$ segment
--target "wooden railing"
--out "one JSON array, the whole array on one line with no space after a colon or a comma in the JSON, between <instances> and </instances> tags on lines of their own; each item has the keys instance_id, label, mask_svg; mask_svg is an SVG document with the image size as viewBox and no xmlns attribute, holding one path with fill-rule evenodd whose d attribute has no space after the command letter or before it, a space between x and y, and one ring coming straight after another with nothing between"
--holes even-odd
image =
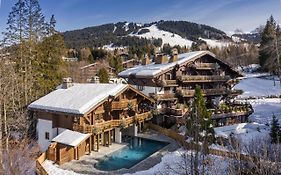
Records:
<instances>
[{"instance_id":1,"label":"wooden railing","mask_svg":"<svg viewBox=\"0 0 281 175\"><path fill-rule=\"evenodd\" d=\"M219 66L215 63L196 63L192 65L194 68L199 69L215 69Z\"/></svg>"},{"instance_id":2,"label":"wooden railing","mask_svg":"<svg viewBox=\"0 0 281 175\"><path fill-rule=\"evenodd\" d=\"M178 86L177 81L178 80L162 80L161 83L162 86L165 87L174 87Z\"/></svg>"},{"instance_id":3,"label":"wooden railing","mask_svg":"<svg viewBox=\"0 0 281 175\"><path fill-rule=\"evenodd\" d=\"M243 90L235 89L234 90L230 90L229 93L231 95L235 96L243 94Z\"/></svg>"},{"instance_id":4,"label":"wooden railing","mask_svg":"<svg viewBox=\"0 0 281 175\"><path fill-rule=\"evenodd\" d=\"M227 93L227 90L222 88L220 89L202 89L202 95L204 96L219 95L223 95ZM184 97L193 97L195 93L195 90L194 89L190 90L183 89L179 90L176 92L180 95Z\"/></svg>"},{"instance_id":5,"label":"wooden railing","mask_svg":"<svg viewBox=\"0 0 281 175\"><path fill-rule=\"evenodd\" d=\"M132 106L130 107L135 107L137 104L137 99L131 99L133 100L129 100L113 101L112 104L112 109L124 109L129 107L130 104Z\"/></svg>"},{"instance_id":6,"label":"wooden railing","mask_svg":"<svg viewBox=\"0 0 281 175\"><path fill-rule=\"evenodd\" d=\"M166 101L173 100L177 99L174 93L170 93L160 94L156 94L153 93L149 94L149 95L156 100L161 101Z\"/></svg>"},{"instance_id":7,"label":"wooden railing","mask_svg":"<svg viewBox=\"0 0 281 175\"><path fill-rule=\"evenodd\" d=\"M185 75L178 78L183 82L211 82L222 81L226 81L230 80L230 76L226 76L212 75L208 76L196 75Z\"/></svg>"},{"instance_id":8,"label":"wooden railing","mask_svg":"<svg viewBox=\"0 0 281 175\"><path fill-rule=\"evenodd\" d=\"M43 153L42 153L36 161L36 174L39 175L48 175L48 173L45 169L42 164L47 158L47 153L45 152Z\"/></svg>"},{"instance_id":9,"label":"wooden railing","mask_svg":"<svg viewBox=\"0 0 281 175\"><path fill-rule=\"evenodd\" d=\"M247 116L253 113L253 109L251 105L247 104L243 105L233 104L231 106L225 109L222 109L210 110L212 113L212 119L226 118L233 117L243 116Z\"/></svg>"},{"instance_id":10,"label":"wooden railing","mask_svg":"<svg viewBox=\"0 0 281 175\"><path fill-rule=\"evenodd\" d=\"M143 121L149 119L150 115L150 112L145 112L147 113L137 114L135 116L122 119L117 119L101 122L94 125L84 125L74 124L73 126L73 130L83 133L91 133L96 132L98 133L102 131L103 130L110 129L122 126L126 127L131 124L132 124L137 121Z\"/></svg>"}]
</instances>

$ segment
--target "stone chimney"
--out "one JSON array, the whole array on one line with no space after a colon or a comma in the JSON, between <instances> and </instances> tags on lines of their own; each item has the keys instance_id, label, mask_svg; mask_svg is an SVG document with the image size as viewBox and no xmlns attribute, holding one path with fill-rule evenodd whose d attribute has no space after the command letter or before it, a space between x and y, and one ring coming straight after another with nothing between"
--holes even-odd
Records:
<instances>
[{"instance_id":1,"label":"stone chimney","mask_svg":"<svg viewBox=\"0 0 281 175\"><path fill-rule=\"evenodd\" d=\"M142 61L142 65L146 65L150 64L150 60L148 54L145 54L145 56L143 60Z\"/></svg>"},{"instance_id":2,"label":"stone chimney","mask_svg":"<svg viewBox=\"0 0 281 175\"><path fill-rule=\"evenodd\" d=\"M169 62L174 62L178 60L178 52L177 48L173 48L172 50L172 54L170 59Z\"/></svg>"},{"instance_id":3,"label":"stone chimney","mask_svg":"<svg viewBox=\"0 0 281 175\"><path fill-rule=\"evenodd\" d=\"M155 58L155 64L162 64L167 62L168 60L168 59L167 55L163 54L158 54Z\"/></svg>"},{"instance_id":4,"label":"stone chimney","mask_svg":"<svg viewBox=\"0 0 281 175\"><path fill-rule=\"evenodd\" d=\"M67 89L74 85L71 77L66 77L68 78L63 78L62 89Z\"/></svg>"}]
</instances>

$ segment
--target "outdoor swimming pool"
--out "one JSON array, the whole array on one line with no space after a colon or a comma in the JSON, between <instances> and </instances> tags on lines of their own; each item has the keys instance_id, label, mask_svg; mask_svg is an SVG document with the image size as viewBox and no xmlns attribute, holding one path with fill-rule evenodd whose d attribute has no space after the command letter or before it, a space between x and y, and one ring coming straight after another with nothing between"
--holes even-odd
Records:
<instances>
[{"instance_id":1,"label":"outdoor swimming pool","mask_svg":"<svg viewBox=\"0 0 281 175\"><path fill-rule=\"evenodd\" d=\"M130 168L138 163L164 147L169 144L169 143L136 137L130 137L123 141L129 144L125 147L106 156L102 159L96 164L95 163L95 168L100 169L98 170L109 171L116 170L124 168Z\"/></svg>"}]
</instances>

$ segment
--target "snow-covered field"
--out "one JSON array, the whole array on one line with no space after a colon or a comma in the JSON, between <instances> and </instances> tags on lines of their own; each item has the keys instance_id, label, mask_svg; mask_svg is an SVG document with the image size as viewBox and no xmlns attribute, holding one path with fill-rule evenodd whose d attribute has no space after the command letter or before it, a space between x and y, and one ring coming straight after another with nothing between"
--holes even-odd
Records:
<instances>
[{"instance_id":1,"label":"snow-covered field","mask_svg":"<svg viewBox=\"0 0 281 175\"><path fill-rule=\"evenodd\" d=\"M280 96L281 94L281 88L280 83L279 81L275 81L275 85L276 84L274 87L274 82L272 79L266 78L260 78L255 76L257 76L266 75L264 74L247 74L246 78L241 80L239 84L235 86L235 89L241 89L245 92L243 94L238 97L239 98L250 98L248 97L257 98L261 98L271 96Z\"/></svg>"}]
</instances>

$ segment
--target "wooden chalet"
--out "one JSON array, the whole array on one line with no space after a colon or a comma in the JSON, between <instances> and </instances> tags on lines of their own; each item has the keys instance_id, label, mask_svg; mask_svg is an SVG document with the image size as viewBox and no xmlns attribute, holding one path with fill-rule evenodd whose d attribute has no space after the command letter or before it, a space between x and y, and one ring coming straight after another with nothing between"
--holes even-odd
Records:
<instances>
[{"instance_id":1,"label":"wooden chalet","mask_svg":"<svg viewBox=\"0 0 281 175\"><path fill-rule=\"evenodd\" d=\"M178 120L184 115L188 113L189 108L188 107L192 102L194 96L195 88L198 84L201 88L202 92L206 99L208 108L213 112L212 117L216 125L222 125L240 122L244 122L247 120L247 116L251 114L252 110L251 105L234 104L230 102L232 98L242 93L242 90L233 89L234 85L238 82L238 78L243 76L240 73L234 70L227 64L219 59L212 53L208 51L198 51L180 54L178 54L176 50L173 50L171 56L160 54L155 58L153 63L137 66L119 73L119 76L126 79L129 84L133 85L144 93L154 98L157 102L158 109L162 115L175 116ZM225 104L223 109L220 104Z\"/></svg>"},{"instance_id":2,"label":"wooden chalet","mask_svg":"<svg viewBox=\"0 0 281 175\"><path fill-rule=\"evenodd\" d=\"M115 77L115 69L104 63L100 62L98 62L84 66L80 68L81 78L83 83L88 82L93 82L95 77L98 76L98 73L101 68L105 68L107 71L109 75L109 78L111 78Z\"/></svg>"},{"instance_id":3,"label":"wooden chalet","mask_svg":"<svg viewBox=\"0 0 281 175\"><path fill-rule=\"evenodd\" d=\"M101 146L110 146L113 142L122 143L122 134L132 135L136 136L137 133L143 129L144 123L152 118L150 111L153 105L154 100L148 97L131 86L123 84L80 84L72 83L70 79L64 79L64 83L58 89L39 99L28 106L30 111L38 120L37 127L38 141L42 151L47 151L47 158L61 164L74 159L78 159L85 154L88 154L92 151L98 151Z\"/></svg>"}]
</instances>

